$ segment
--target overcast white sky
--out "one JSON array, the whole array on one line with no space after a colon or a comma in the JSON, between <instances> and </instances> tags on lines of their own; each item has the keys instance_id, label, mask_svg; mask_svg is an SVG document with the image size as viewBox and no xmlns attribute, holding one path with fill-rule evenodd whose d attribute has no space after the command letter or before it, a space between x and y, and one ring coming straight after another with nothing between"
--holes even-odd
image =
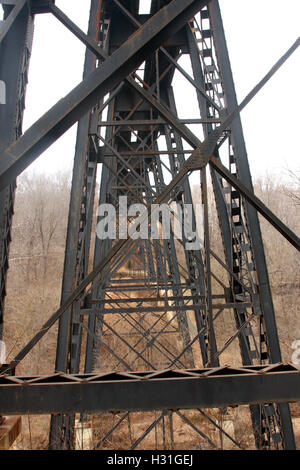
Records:
<instances>
[{"instance_id":1,"label":"overcast white sky","mask_svg":"<svg viewBox=\"0 0 300 470\"><path fill-rule=\"evenodd\" d=\"M220 0L223 19L238 98L240 101L299 36L300 0ZM299 169L299 105L300 99L299 82L300 47L282 68L253 100L241 114L252 175L256 177L270 173L282 174L285 168ZM30 69L24 125L24 131L47 110L81 81L84 56L84 46L51 15L37 15L33 51ZM76 125L64 135L30 167L36 171L55 172L72 166L76 132ZM87 30L90 0L57 0L56 4L83 29ZM186 105L186 90L179 95L178 102L182 115L193 117L196 111L191 109L191 104ZM180 104L180 96L185 97Z\"/></svg>"}]
</instances>

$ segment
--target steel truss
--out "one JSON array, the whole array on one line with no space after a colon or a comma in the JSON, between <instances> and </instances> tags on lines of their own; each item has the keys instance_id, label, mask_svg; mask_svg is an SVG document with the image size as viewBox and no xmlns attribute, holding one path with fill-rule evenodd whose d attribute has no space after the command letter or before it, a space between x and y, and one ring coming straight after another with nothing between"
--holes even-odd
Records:
<instances>
[{"instance_id":1,"label":"steel truss","mask_svg":"<svg viewBox=\"0 0 300 470\"><path fill-rule=\"evenodd\" d=\"M7 192L15 177L79 119L73 175L60 308L2 372L10 374L55 322L59 322L55 376L24 378L6 376L1 379L0 395L4 413L53 413L51 420L50 449L74 448L75 413L80 413L83 422L87 413L122 410L126 414L106 432L98 447L119 428L124 419L130 422L131 411L162 410L131 448L143 443L149 433L160 426L172 436L172 410L182 408L214 408L249 403L256 448L295 448L288 402L298 400L299 371L288 365L267 366L282 361L258 216L258 211L299 251L299 239L254 195L239 113L299 45L299 39L238 107L218 2L189 0L153 1L150 14L139 14L139 1L92 0L88 34L81 31L53 2L39 0L5 8L11 12L0 31L1 59L5 63L6 48L18 46L19 56L8 72L18 77L26 73L30 47L9 39L9 35L21 33L36 13L51 13L87 46L83 82L50 110L19 139L20 130L8 141L3 141L0 163L0 190ZM100 204L113 204L118 215L125 195L129 205L175 203L183 210L186 203L192 206L190 231L195 230L197 216L190 186L190 175L199 172L204 229L204 245L192 250L185 249L190 236L183 231L183 240L176 239L172 230L170 239L154 238L132 240L125 232L116 241L96 239L94 248L91 244L95 197ZM183 74L188 85L194 87L199 106L199 119L179 119L177 112L173 81L175 73ZM209 237L208 166L210 171L224 254L214 253ZM10 203L3 208L7 227L2 238L2 290L4 299L9 229L13 204L13 192L10 188ZM179 417L213 447L218 446L196 426L191 417L176 411ZM224 354L234 345L238 368L222 368ZM226 337L217 325L222 316L231 333ZM192 77L181 64L182 56L190 57ZM100 193L96 194L97 171L101 170ZM23 99L24 87L18 87L13 95ZM132 223L133 215L125 220L126 230ZM194 134L186 124L198 125ZM103 216L97 216L96 225L102 224ZM19 105L18 124L24 108ZM13 119L6 124L15 129L16 125ZM221 427L205 413L214 427ZM94 268L89 272L91 255ZM45 400L40 403L41 389ZM122 223L116 232L124 230Z\"/></svg>"}]
</instances>

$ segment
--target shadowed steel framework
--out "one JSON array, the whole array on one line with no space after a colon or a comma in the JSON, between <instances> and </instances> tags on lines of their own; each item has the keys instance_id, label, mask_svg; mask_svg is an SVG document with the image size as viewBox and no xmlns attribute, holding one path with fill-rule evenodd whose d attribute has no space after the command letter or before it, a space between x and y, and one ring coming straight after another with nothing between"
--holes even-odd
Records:
<instances>
[{"instance_id":1,"label":"shadowed steel framework","mask_svg":"<svg viewBox=\"0 0 300 470\"><path fill-rule=\"evenodd\" d=\"M291 250L300 250L299 238L254 195L239 113L298 47L299 38L241 103L237 102L218 0L151 0L148 12L140 0L91 0L89 25L87 35L50 0L3 1L4 20L0 28L0 78L6 85L6 103L0 106L1 137L0 180L1 199L0 294L1 334L4 321L4 301L16 177L78 120L60 307L9 364L3 365L0 380L0 414L28 414L51 413L50 449L73 449L75 444L76 412L84 423L91 414L98 414L103 423L112 423L94 448L100 448L127 421L130 429L131 414L151 412L152 417L138 439L132 439L129 448L141 447L151 432L161 430L161 447L176 448L173 425L174 416L192 429L207 448L218 448L218 444L195 423L193 412L199 414L238 448L240 443L203 409L248 405L254 443L258 449L294 449L295 443L288 402L300 400L300 372L295 366L283 365L258 215L264 216L291 245ZM35 14L53 14L86 48L83 81L56 104L22 135L21 127ZM193 208L190 220L192 232L196 223L195 202L190 183L196 185L196 192L204 208L204 242L202 248L186 250L188 240L185 230L181 241L171 232L169 239L133 239L125 235L115 240L95 238L95 226L104 217L95 215L95 204L112 204L117 214L122 213L121 196L127 196L128 204L177 204L183 211L186 204ZM49 371L49 376L21 377L15 375L18 364L57 321L59 325L55 371ZM182 119L178 116L175 81L177 73L185 79L185 87L193 88L199 116ZM210 239L212 211L216 217L223 253L216 253ZM212 186L214 202L209 201L208 178ZM109 421L107 415L122 413L117 421ZM132 225L133 216L125 222ZM228 358L234 363L227 367Z\"/></svg>"}]
</instances>

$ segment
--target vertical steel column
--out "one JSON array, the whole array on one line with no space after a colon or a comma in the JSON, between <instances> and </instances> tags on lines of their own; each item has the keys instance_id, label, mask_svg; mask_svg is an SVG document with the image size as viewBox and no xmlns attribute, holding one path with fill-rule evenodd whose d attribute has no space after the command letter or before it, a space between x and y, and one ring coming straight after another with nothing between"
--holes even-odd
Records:
<instances>
[{"instance_id":1,"label":"vertical steel column","mask_svg":"<svg viewBox=\"0 0 300 470\"><path fill-rule=\"evenodd\" d=\"M253 330L250 325L238 335L243 364L252 364L254 359L261 361L272 361L266 323L264 317L265 311L260 309L258 301L260 289L257 293L257 284L260 285L260 280L256 278L257 270L250 261L243 264L243 258L255 258L246 207L246 223L243 219L242 210L244 202L238 192L224 186L222 179L213 169L211 172L226 262L229 268L235 275L229 277L232 299L237 303L249 295L242 287L235 276L242 276L241 270L248 271L248 279L254 306L253 313L261 319L261 336L265 351L258 351L251 348L250 339L254 340ZM195 21L191 21L187 31L191 58L194 76L201 87L206 90L221 108L221 112L231 112L237 104L236 98L230 109L228 107L228 101L226 83L223 77L223 71L230 67L229 60L221 67L219 63L220 56L224 62L224 50L220 51L220 45L224 45L224 37L217 42L215 36L216 31L211 26L216 16L215 12L209 14L209 9L202 9L201 14L201 28ZM273 405L260 407L250 407L252 415L255 438L258 446L269 446L271 438L275 440L275 445L284 444L282 438L275 428L283 435L283 426L281 426L278 410ZM245 147L234 146L234 138L232 134L228 139L229 145L229 163L231 171L241 176L239 170L239 159L245 155ZM216 115L216 111L198 91L197 94L202 118L208 118ZM235 310L236 329L240 328L250 314L242 307ZM208 125L203 128L205 136L212 131L213 126ZM226 79L231 92L232 76ZM221 27L217 27L217 34L220 34ZM212 58L215 51L217 62ZM211 61L210 65L206 62L209 58ZM241 126L236 132L242 132ZM220 15L218 21L222 22ZM248 176L250 176L249 167L248 168ZM266 440L263 435L268 436ZM200 62L199 51L201 56Z\"/></svg>"},{"instance_id":2,"label":"vertical steel column","mask_svg":"<svg viewBox=\"0 0 300 470\"><path fill-rule=\"evenodd\" d=\"M0 44L0 76L2 92L0 107L0 148L4 149L21 135L22 131L22 125L23 113L25 105L25 94L27 82L27 77L32 44L33 32L33 18L31 14L27 3L21 10L3 39ZM11 231L16 181L0 192L0 340L3 333L4 307L6 291L6 279L9 262L9 249L11 238ZM13 7L4 4L4 19L6 19Z\"/></svg>"},{"instance_id":3,"label":"vertical steel column","mask_svg":"<svg viewBox=\"0 0 300 470\"><path fill-rule=\"evenodd\" d=\"M229 270L233 271L233 250L232 243L233 235L226 202L225 197L222 191L222 178L212 169L211 174L214 195L215 199L225 258ZM202 89L208 88L209 84L205 83L204 71L202 69L202 65L200 60L199 51L195 38L190 27L186 27L186 31L188 40L188 44L194 78ZM257 446L260 446L261 436L261 423L259 406L251 406L250 408L253 426L253 430ZM238 337L242 361L243 365L249 365L253 363L253 359L251 355L249 344L245 335L241 334ZM197 95L200 113L203 119L210 117L211 111L211 106L197 89ZM230 286L232 299L234 299L235 287L236 282L232 275L228 275ZM241 324L240 315L242 313L234 309L236 328L239 328ZM203 126L204 135L207 136L213 129L213 125L209 124ZM239 292L241 287L238 283ZM206 34L202 31L203 36Z\"/></svg>"},{"instance_id":4,"label":"vertical steel column","mask_svg":"<svg viewBox=\"0 0 300 470\"><path fill-rule=\"evenodd\" d=\"M61 305L76 286L76 282L81 280L76 278L81 248L80 232L87 227L81 227L81 220L82 200L84 196L84 188L87 183L88 173L88 156L90 117L91 113L87 113L78 123L77 138L74 162L67 234L61 300ZM72 311L75 306L73 304L73 308L69 308L61 318L59 324L57 346L56 364L55 369L58 371L68 372L72 366L71 361L72 337ZM74 417L66 416L52 416L51 421L50 444L50 449L73 448L73 435ZM93 39L97 40L99 34L101 3L99 0L91 0L91 4L88 34ZM93 53L87 50L85 60L83 77L85 77L96 68L97 60ZM88 245L90 233L86 233ZM88 261L88 253L84 253L83 256L87 257L86 264ZM85 223L90 224L89 219Z\"/></svg>"},{"instance_id":5,"label":"vertical steel column","mask_svg":"<svg viewBox=\"0 0 300 470\"><path fill-rule=\"evenodd\" d=\"M180 284L181 280L180 276L178 258L176 252L175 242L173 233L171 233L170 240L163 240L163 243L165 255L168 262L170 276L174 284L178 286L178 287L172 289L173 295L179 298L175 303L179 306L184 304L180 297L183 297L183 293ZM190 342L190 336L187 313L178 311L177 314L178 327L184 344L186 347ZM157 165L159 169L158 173L160 178L155 177L157 188L164 186L164 178L159 157L157 160ZM186 357L186 363L187 367L194 367L194 361L191 348L188 348L185 355ZM167 145L169 150L172 148L170 140L166 136ZM175 156L170 156L171 161Z\"/></svg>"},{"instance_id":6,"label":"vertical steel column","mask_svg":"<svg viewBox=\"0 0 300 470\"><path fill-rule=\"evenodd\" d=\"M257 211L249 204L245 201L245 211L255 259L255 263L258 280L267 338L270 354L270 360L272 363L281 362L281 354L272 298L269 281L262 238ZM229 113L233 111L237 106L237 101L231 68L226 42L219 3L215 0L208 6L212 27L216 48L217 57L223 82ZM238 116L231 125L233 145L238 156L237 163L238 171L240 179L249 189L253 189L251 176L243 134L242 126L240 117ZM295 442L289 408L288 404L281 404L279 406L285 449L291 449L295 448Z\"/></svg>"},{"instance_id":7,"label":"vertical steel column","mask_svg":"<svg viewBox=\"0 0 300 470\"><path fill-rule=\"evenodd\" d=\"M186 263L190 277L191 285L193 281L195 285L191 290L192 295L200 295L200 297L194 300L194 303L199 303L201 296L205 296L205 276L204 267L201 250L197 250L193 255L190 251L185 250ZM181 137L175 131L174 138L176 145L176 149L178 152L178 164L173 163L173 173L174 177L186 160L183 153L184 148ZM208 352L207 333L202 332L199 337L202 359L204 365L208 363ZM166 101L168 106L174 115L177 115L176 103L173 89L170 85L166 93ZM185 180L183 184L183 194L184 202L181 196L181 203L189 204L193 206L192 194L189 181ZM205 323L205 310L195 309L195 317L198 333L203 330ZM192 218L193 216L192 225L193 232L196 228L195 214L193 207ZM169 157L175 160L174 155ZM184 235L184 243L187 241ZM191 61L193 63L192 58Z\"/></svg>"},{"instance_id":8,"label":"vertical steel column","mask_svg":"<svg viewBox=\"0 0 300 470\"><path fill-rule=\"evenodd\" d=\"M94 313L90 313L88 321L88 329L90 333L87 337L85 360L85 373L89 373L92 372L95 366L96 356L99 352L100 346L100 339L102 335L102 324L100 319L102 315L101 312L97 317ZM99 199L99 205L109 202L112 198L112 191L111 187L113 178L110 169L112 165L112 158L107 158L106 163L102 168ZM112 241L108 239L104 240L100 240L96 235L94 255L94 267L104 258L105 254L112 246ZM106 297L103 289L104 285L100 287L97 286L97 279L96 277L92 290L91 296L92 300ZM113 108L113 103L109 104L108 118L112 120ZM106 140L111 139L112 128L108 128L106 134ZM97 217L97 225L99 221L99 217ZM102 309L104 306L102 303Z\"/></svg>"}]
</instances>

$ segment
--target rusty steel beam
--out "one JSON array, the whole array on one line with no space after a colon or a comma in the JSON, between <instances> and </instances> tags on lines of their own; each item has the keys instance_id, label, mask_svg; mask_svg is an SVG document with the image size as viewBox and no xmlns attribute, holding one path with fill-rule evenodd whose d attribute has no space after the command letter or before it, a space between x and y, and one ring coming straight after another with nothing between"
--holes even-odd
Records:
<instances>
[{"instance_id":1,"label":"rusty steel beam","mask_svg":"<svg viewBox=\"0 0 300 470\"><path fill-rule=\"evenodd\" d=\"M237 405L292 402L300 399L300 370L290 364L274 364L266 366L226 367L185 370L168 370L158 371L76 375L58 374L50 376L17 377L7 376L1 377L0 388L0 413L7 415L14 414L38 414L75 412L94 413L105 411L145 411L175 409L214 408Z\"/></svg>"}]
</instances>

